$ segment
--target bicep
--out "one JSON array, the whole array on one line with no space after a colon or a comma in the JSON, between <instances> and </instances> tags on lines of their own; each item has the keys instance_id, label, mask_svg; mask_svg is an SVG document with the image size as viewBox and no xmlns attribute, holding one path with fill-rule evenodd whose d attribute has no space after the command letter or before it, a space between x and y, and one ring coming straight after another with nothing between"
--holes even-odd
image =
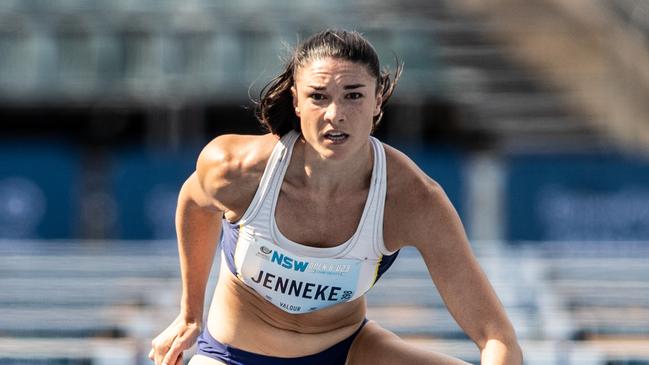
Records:
<instances>
[{"instance_id":1,"label":"bicep","mask_svg":"<svg viewBox=\"0 0 649 365\"><path fill-rule=\"evenodd\" d=\"M201 207L216 210L223 212L226 208L221 197L228 186L231 186L233 178L236 178L233 167L237 165L231 162L232 158L227 141L223 136L216 138L205 147L199 155L196 164L196 170L186 181L181 190L181 196L192 200L192 202Z\"/></svg>"},{"instance_id":2,"label":"bicep","mask_svg":"<svg viewBox=\"0 0 649 365\"><path fill-rule=\"evenodd\" d=\"M198 173L194 172L183 184L180 190L178 198L179 202L190 202L194 205L203 208L222 211L218 206L218 201L205 189L204 184L200 180Z\"/></svg>"}]
</instances>

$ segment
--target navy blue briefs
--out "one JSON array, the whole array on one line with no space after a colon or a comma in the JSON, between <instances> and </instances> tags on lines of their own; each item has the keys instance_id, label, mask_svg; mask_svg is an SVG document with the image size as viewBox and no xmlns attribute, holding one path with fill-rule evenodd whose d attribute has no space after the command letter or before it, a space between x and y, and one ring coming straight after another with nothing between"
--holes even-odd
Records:
<instances>
[{"instance_id":1,"label":"navy blue briefs","mask_svg":"<svg viewBox=\"0 0 649 365\"><path fill-rule=\"evenodd\" d=\"M368 321L365 319L359 329L347 338L336 344L318 353L310 355L292 358L284 358L258 354L238 349L219 342L211 336L206 327L202 332L197 341L198 348L197 353L217 360L229 365L312 365L316 364L339 365L344 365L346 361L349 350L354 340Z\"/></svg>"}]
</instances>

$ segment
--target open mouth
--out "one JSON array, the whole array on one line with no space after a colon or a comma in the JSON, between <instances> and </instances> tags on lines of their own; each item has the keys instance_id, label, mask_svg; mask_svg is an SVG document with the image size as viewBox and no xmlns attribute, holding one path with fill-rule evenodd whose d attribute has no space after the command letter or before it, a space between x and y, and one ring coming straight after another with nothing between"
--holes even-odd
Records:
<instances>
[{"instance_id":1,"label":"open mouth","mask_svg":"<svg viewBox=\"0 0 649 365\"><path fill-rule=\"evenodd\" d=\"M335 143L340 143L345 141L349 136L348 134L341 132L328 132L323 136L327 139Z\"/></svg>"}]
</instances>

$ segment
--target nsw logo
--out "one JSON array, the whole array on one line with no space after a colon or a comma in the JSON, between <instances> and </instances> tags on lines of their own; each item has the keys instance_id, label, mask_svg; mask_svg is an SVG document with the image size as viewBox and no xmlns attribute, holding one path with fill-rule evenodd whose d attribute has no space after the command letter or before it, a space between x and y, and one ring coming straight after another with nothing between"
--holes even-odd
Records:
<instances>
[{"instance_id":1,"label":"nsw logo","mask_svg":"<svg viewBox=\"0 0 649 365\"><path fill-rule=\"evenodd\" d=\"M303 272L305 271L309 264L308 262L299 261L292 258L283 254L278 253L277 251L273 251L273 254L271 258L271 262L273 262L287 269L292 269L296 271Z\"/></svg>"},{"instance_id":2,"label":"nsw logo","mask_svg":"<svg viewBox=\"0 0 649 365\"><path fill-rule=\"evenodd\" d=\"M255 253L256 256L267 261L270 259L269 256L273 251L267 247L265 246L260 246L258 252Z\"/></svg>"}]
</instances>

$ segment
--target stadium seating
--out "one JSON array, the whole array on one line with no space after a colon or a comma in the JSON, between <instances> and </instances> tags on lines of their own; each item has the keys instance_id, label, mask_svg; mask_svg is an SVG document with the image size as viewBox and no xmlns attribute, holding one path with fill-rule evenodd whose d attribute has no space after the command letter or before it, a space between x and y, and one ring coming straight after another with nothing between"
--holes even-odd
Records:
<instances>
[{"instance_id":1,"label":"stadium seating","mask_svg":"<svg viewBox=\"0 0 649 365\"><path fill-rule=\"evenodd\" d=\"M41 242L3 240L0 244L0 336L0 364L145 364L150 339L176 316L180 290L179 271L174 241L142 242L139 246L129 242L96 243L75 241ZM617 254L592 243L575 250L572 245L542 244L512 246L496 242L475 242L474 250L514 323L525 352L527 364L641 364L649 360L648 334L649 312L649 271L645 263L649 255L649 249L640 244L619 243ZM368 316L409 341L423 347L455 355L473 363L479 363L479 352L448 313L428 274L426 267L416 250L405 248L391 268L368 295ZM213 274L208 289L208 301L216 278ZM218 268L218 259L213 272Z\"/></svg>"}]
</instances>

